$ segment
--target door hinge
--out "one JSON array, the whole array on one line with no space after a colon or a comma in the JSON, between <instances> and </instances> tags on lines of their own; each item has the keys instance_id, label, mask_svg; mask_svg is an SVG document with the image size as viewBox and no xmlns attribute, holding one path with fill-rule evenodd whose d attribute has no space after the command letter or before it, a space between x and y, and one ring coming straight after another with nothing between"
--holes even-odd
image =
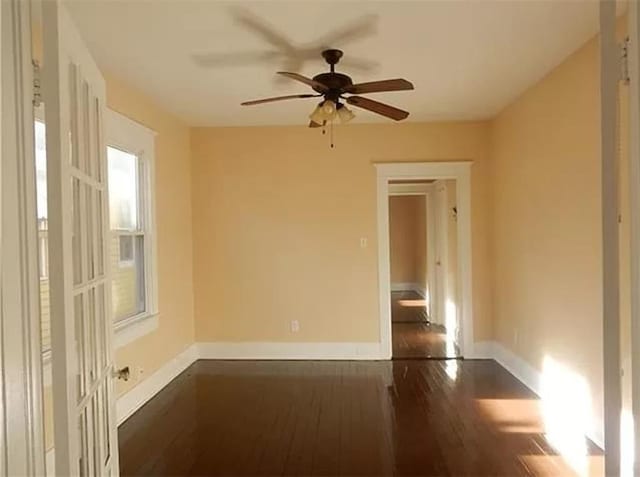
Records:
<instances>
[{"instance_id":1,"label":"door hinge","mask_svg":"<svg viewBox=\"0 0 640 477\"><path fill-rule=\"evenodd\" d=\"M628 36L627 36L620 45L620 81L627 83L630 81L628 59L629 59L629 44L630 40Z\"/></svg>"},{"instance_id":2,"label":"door hinge","mask_svg":"<svg viewBox=\"0 0 640 477\"><path fill-rule=\"evenodd\" d=\"M42 104L41 85L41 72L40 65L37 60L32 60L33 72L33 103L34 107L38 107Z\"/></svg>"}]
</instances>

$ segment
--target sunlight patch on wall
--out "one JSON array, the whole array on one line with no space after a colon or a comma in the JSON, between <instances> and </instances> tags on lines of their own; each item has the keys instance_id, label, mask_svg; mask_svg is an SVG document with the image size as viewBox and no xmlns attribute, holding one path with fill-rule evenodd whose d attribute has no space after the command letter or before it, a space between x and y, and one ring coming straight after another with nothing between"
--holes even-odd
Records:
<instances>
[{"instance_id":1,"label":"sunlight patch on wall","mask_svg":"<svg viewBox=\"0 0 640 477\"><path fill-rule=\"evenodd\" d=\"M446 346L446 356L457 356L456 346L458 331L457 308L455 303L448 299L447 299L445 311Z\"/></svg>"},{"instance_id":2,"label":"sunlight patch on wall","mask_svg":"<svg viewBox=\"0 0 640 477\"><path fill-rule=\"evenodd\" d=\"M550 356L545 356L543 362L543 369L541 381L541 390L542 408L546 439L565 459L574 471L580 475L589 475L589 465L587 435L593 431L593 419L590 388L585 378Z\"/></svg>"},{"instance_id":3,"label":"sunlight patch on wall","mask_svg":"<svg viewBox=\"0 0 640 477\"><path fill-rule=\"evenodd\" d=\"M634 434L634 419L631 411L627 409L623 409L621 417L621 477L632 477L634 474L634 459L635 461L634 443L635 439Z\"/></svg>"},{"instance_id":4,"label":"sunlight patch on wall","mask_svg":"<svg viewBox=\"0 0 640 477\"><path fill-rule=\"evenodd\" d=\"M446 361L445 367L445 371L447 375L452 381L456 381L458 374L459 369L458 360L456 359L450 359ZM448 353L447 356L449 356Z\"/></svg>"}]
</instances>

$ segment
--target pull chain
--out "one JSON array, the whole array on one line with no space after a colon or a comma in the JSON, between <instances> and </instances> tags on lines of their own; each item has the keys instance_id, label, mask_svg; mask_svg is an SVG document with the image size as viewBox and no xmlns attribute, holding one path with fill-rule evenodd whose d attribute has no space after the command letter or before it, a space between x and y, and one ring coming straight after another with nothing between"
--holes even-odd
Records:
<instances>
[{"instance_id":1,"label":"pull chain","mask_svg":"<svg viewBox=\"0 0 640 477\"><path fill-rule=\"evenodd\" d=\"M334 148L334 132L333 121L331 121L330 128L330 139L331 143L329 147Z\"/></svg>"}]
</instances>

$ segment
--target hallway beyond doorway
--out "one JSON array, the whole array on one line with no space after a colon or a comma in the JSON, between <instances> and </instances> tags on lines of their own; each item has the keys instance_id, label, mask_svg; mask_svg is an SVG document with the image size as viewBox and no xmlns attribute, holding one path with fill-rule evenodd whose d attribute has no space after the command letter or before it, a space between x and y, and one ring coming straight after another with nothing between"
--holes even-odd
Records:
<instances>
[{"instance_id":1,"label":"hallway beyond doorway","mask_svg":"<svg viewBox=\"0 0 640 477\"><path fill-rule=\"evenodd\" d=\"M414 291L397 291L391 292L392 316L392 359L439 359L456 358L460 356L459 349L455 343L447 341L446 328L441 325L430 323L425 310L425 299Z\"/></svg>"}]
</instances>

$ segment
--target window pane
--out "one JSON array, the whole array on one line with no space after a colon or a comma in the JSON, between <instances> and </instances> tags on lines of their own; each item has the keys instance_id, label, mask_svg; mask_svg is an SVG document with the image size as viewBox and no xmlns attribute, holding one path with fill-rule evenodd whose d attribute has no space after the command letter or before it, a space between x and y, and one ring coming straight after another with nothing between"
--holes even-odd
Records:
<instances>
[{"instance_id":1,"label":"window pane","mask_svg":"<svg viewBox=\"0 0 640 477\"><path fill-rule=\"evenodd\" d=\"M108 147L108 160L110 220L112 230L136 230L140 228L139 219L139 193L138 188L139 182L138 159L135 155L112 147Z\"/></svg>"},{"instance_id":2,"label":"window pane","mask_svg":"<svg viewBox=\"0 0 640 477\"><path fill-rule=\"evenodd\" d=\"M145 311L144 258L144 235L120 235L115 233L112 240L112 259L111 263L112 273L112 300L114 320L118 321Z\"/></svg>"},{"instance_id":3,"label":"window pane","mask_svg":"<svg viewBox=\"0 0 640 477\"><path fill-rule=\"evenodd\" d=\"M40 302L41 324L42 352L50 350L49 288L48 241L48 231L47 186L46 142L45 131L45 123L37 119L34 124L35 154L36 188L38 231L38 258L40 281Z\"/></svg>"},{"instance_id":4,"label":"window pane","mask_svg":"<svg viewBox=\"0 0 640 477\"><path fill-rule=\"evenodd\" d=\"M47 220L47 176L46 155L45 126L43 122L37 120L35 123L35 148L36 170L37 213L38 220Z\"/></svg>"}]
</instances>

